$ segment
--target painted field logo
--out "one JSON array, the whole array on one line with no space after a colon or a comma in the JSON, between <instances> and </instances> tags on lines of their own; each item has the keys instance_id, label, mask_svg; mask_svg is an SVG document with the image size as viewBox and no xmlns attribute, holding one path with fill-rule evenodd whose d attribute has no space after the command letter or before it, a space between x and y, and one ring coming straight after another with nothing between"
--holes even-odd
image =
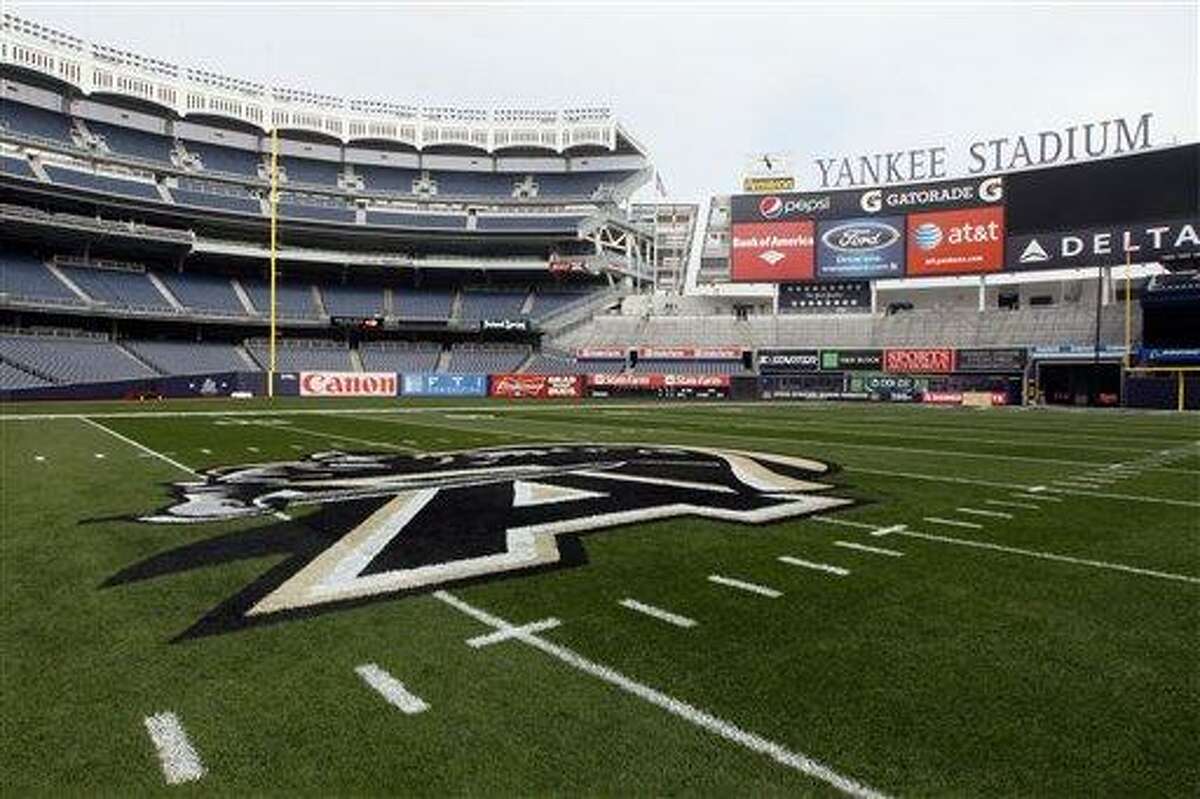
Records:
<instances>
[{"instance_id":1,"label":"painted field logo","mask_svg":"<svg viewBox=\"0 0 1200 799\"><path fill-rule=\"evenodd\" d=\"M689 447L566 444L419 455L322 453L298 461L213 469L201 480L174 484L175 503L140 520L160 524L193 524L263 518L271 523L192 543L158 554L113 576L105 585L118 585L245 559L286 556L253 583L212 610L180 636L184 638L223 632L369 600L440 588L447 584L581 564L587 561L578 535L615 526L689 515L756 525L848 506L853 501L821 494L832 486L814 480L830 473L827 464L793 456ZM298 519L275 520L285 509Z\"/></svg>"}]
</instances>

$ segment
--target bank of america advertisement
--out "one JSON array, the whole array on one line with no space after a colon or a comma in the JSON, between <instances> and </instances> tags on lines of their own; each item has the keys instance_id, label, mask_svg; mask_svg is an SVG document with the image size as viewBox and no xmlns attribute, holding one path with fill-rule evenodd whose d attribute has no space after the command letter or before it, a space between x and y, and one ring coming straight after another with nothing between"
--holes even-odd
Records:
<instances>
[{"instance_id":1,"label":"bank of america advertisement","mask_svg":"<svg viewBox=\"0 0 1200 799\"><path fill-rule=\"evenodd\" d=\"M818 222L816 246L816 276L818 280L862 279L903 277L904 271L905 245L905 220L902 215Z\"/></svg>"}]
</instances>

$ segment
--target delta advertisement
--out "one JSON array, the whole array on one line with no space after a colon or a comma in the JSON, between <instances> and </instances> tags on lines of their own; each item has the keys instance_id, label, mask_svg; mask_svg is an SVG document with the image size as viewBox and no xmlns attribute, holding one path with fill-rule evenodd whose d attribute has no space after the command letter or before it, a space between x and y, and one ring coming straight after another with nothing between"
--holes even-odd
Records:
<instances>
[{"instance_id":1,"label":"delta advertisement","mask_svg":"<svg viewBox=\"0 0 1200 799\"><path fill-rule=\"evenodd\" d=\"M753 223L733 224L731 232L731 277L734 282L775 282L812 280L814 276L814 239L815 227L812 221Z\"/></svg>"},{"instance_id":2,"label":"delta advertisement","mask_svg":"<svg viewBox=\"0 0 1200 799\"><path fill-rule=\"evenodd\" d=\"M542 399L561 398L578 398L584 396L584 378L578 375L501 374L491 375L489 393L491 397Z\"/></svg>"},{"instance_id":3,"label":"delta advertisement","mask_svg":"<svg viewBox=\"0 0 1200 799\"><path fill-rule=\"evenodd\" d=\"M469 396L482 397L488 395L488 376L484 374L454 374L415 373L403 375L403 392L405 396L423 396L427 397L448 396Z\"/></svg>"},{"instance_id":4,"label":"delta advertisement","mask_svg":"<svg viewBox=\"0 0 1200 799\"><path fill-rule=\"evenodd\" d=\"M299 396L330 397L394 397L398 395L399 380L396 373L368 372L299 372L298 390Z\"/></svg>"},{"instance_id":5,"label":"delta advertisement","mask_svg":"<svg viewBox=\"0 0 1200 799\"><path fill-rule=\"evenodd\" d=\"M1160 262L1169 266L1172 262L1200 258L1200 216L1185 219L1159 220L1131 225L1073 230L1008 237L1006 251L1006 269L1014 271L1036 269L1110 266L1124 263L1128 259L1131 263Z\"/></svg>"}]
</instances>

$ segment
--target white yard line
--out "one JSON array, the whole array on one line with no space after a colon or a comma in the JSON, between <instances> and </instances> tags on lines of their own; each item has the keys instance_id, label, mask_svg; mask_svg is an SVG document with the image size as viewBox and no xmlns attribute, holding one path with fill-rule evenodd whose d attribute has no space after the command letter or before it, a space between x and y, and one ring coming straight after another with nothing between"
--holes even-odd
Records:
<instances>
[{"instance_id":1,"label":"white yard line","mask_svg":"<svg viewBox=\"0 0 1200 799\"><path fill-rule=\"evenodd\" d=\"M950 526L968 529L982 529L984 526L978 523L937 517L924 517L924 521L945 526Z\"/></svg>"},{"instance_id":2,"label":"white yard line","mask_svg":"<svg viewBox=\"0 0 1200 799\"><path fill-rule=\"evenodd\" d=\"M841 577L848 576L850 571L842 567L802 559L791 556L781 556L776 558L781 562L791 565L815 570L835 575Z\"/></svg>"},{"instance_id":3,"label":"white yard line","mask_svg":"<svg viewBox=\"0 0 1200 799\"><path fill-rule=\"evenodd\" d=\"M123 442L168 464L179 470L192 475L199 475L196 471L175 460L107 427L99 422L85 416L78 416L79 420Z\"/></svg>"},{"instance_id":4,"label":"white yard line","mask_svg":"<svg viewBox=\"0 0 1200 799\"><path fill-rule=\"evenodd\" d=\"M1062 502L1062 498L1048 496L1044 494L1012 493L1011 496L1021 499L1036 501L1044 501L1058 503Z\"/></svg>"},{"instance_id":5,"label":"white yard line","mask_svg":"<svg viewBox=\"0 0 1200 799\"><path fill-rule=\"evenodd\" d=\"M993 511L968 507L957 507L955 512L972 515L995 518L1008 519L1012 519L1014 514L998 511Z\"/></svg>"},{"instance_id":6,"label":"white yard line","mask_svg":"<svg viewBox=\"0 0 1200 799\"><path fill-rule=\"evenodd\" d=\"M419 697L409 691L405 686L389 673L374 663L368 663L356 667L355 671L364 682L383 697L388 703L396 707L406 714L411 715L423 712L429 709L429 705Z\"/></svg>"},{"instance_id":7,"label":"white yard line","mask_svg":"<svg viewBox=\"0 0 1200 799\"><path fill-rule=\"evenodd\" d=\"M481 648L515 638L523 634L533 634L557 627L561 624L560 620L552 617L524 625L500 630L471 638L466 641L467 645L473 648Z\"/></svg>"},{"instance_id":8,"label":"white yard line","mask_svg":"<svg viewBox=\"0 0 1200 799\"><path fill-rule=\"evenodd\" d=\"M361 438L306 429L288 425L287 431L296 433L338 441L401 451L406 452L415 451L410 448L402 445L365 439Z\"/></svg>"},{"instance_id":9,"label":"white yard line","mask_svg":"<svg viewBox=\"0 0 1200 799\"><path fill-rule=\"evenodd\" d=\"M944 543L1014 554L1041 559L1129 573L1163 579L1200 584L1200 577L1196 577L1158 571L1122 564L1029 550L987 542L964 539L907 531L899 535Z\"/></svg>"},{"instance_id":10,"label":"white yard line","mask_svg":"<svg viewBox=\"0 0 1200 799\"><path fill-rule=\"evenodd\" d=\"M903 557L904 553L900 551L877 547L869 546L853 542L839 540L834 542L835 546L853 550L893 557Z\"/></svg>"},{"instance_id":11,"label":"white yard line","mask_svg":"<svg viewBox=\"0 0 1200 799\"><path fill-rule=\"evenodd\" d=\"M618 601L619 606L639 612L681 628L690 628L696 626L697 621L629 598Z\"/></svg>"},{"instance_id":12,"label":"white yard line","mask_svg":"<svg viewBox=\"0 0 1200 799\"><path fill-rule=\"evenodd\" d=\"M713 583L730 587L753 593L771 598L777 598L782 596L782 592L768 587L736 579L714 574L707 577L708 581Z\"/></svg>"},{"instance_id":13,"label":"white yard line","mask_svg":"<svg viewBox=\"0 0 1200 799\"><path fill-rule=\"evenodd\" d=\"M1001 507L1008 507L1024 509L1041 509L1041 507L1033 503L991 499L985 499L984 503Z\"/></svg>"},{"instance_id":14,"label":"white yard line","mask_svg":"<svg viewBox=\"0 0 1200 799\"><path fill-rule=\"evenodd\" d=\"M173 785L200 780L206 773L205 767L176 714L168 711L144 718L144 725L157 752L166 783Z\"/></svg>"},{"instance_id":15,"label":"white yard line","mask_svg":"<svg viewBox=\"0 0 1200 799\"><path fill-rule=\"evenodd\" d=\"M575 669L594 677L667 712L695 726L755 753L766 756L784 766L819 780L856 799L884 799L886 795L804 754L790 750L780 744L742 729L734 724L628 677L606 666L587 659L570 649L551 642L531 633L517 633L515 639L544 653ZM480 622L497 630L514 629L510 623L471 605L444 591L437 591L434 597Z\"/></svg>"}]
</instances>

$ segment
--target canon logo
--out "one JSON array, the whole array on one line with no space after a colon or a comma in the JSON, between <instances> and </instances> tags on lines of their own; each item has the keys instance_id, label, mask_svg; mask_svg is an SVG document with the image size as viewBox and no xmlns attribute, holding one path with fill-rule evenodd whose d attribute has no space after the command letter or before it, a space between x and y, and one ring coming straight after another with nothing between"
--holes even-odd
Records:
<instances>
[{"instance_id":1,"label":"canon logo","mask_svg":"<svg viewBox=\"0 0 1200 799\"><path fill-rule=\"evenodd\" d=\"M373 373L303 372L300 374L299 391L301 396L388 396L393 397L397 395L397 376L393 373Z\"/></svg>"}]
</instances>

